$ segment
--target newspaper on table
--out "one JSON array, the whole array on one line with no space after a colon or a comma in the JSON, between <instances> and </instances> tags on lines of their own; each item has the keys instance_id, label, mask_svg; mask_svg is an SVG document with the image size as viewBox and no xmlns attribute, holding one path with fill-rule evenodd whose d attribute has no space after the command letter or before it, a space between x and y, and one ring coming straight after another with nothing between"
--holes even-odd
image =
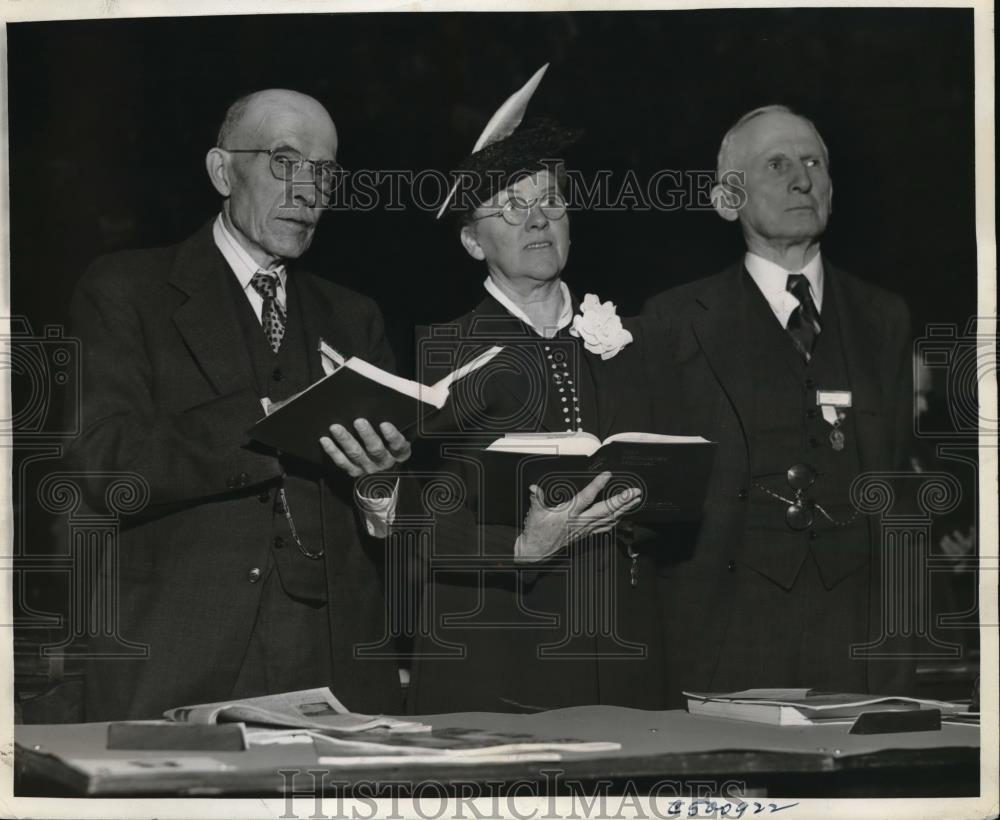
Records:
<instances>
[{"instance_id":1,"label":"newspaper on table","mask_svg":"<svg viewBox=\"0 0 1000 820\"><path fill-rule=\"evenodd\" d=\"M382 715L374 716L350 712L333 694L329 688L324 687L252 698L173 708L163 713L166 718L178 722L209 724L228 722L239 722L294 729L329 730L344 733L362 732L377 728L391 732L424 732L431 728L425 724Z\"/></svg>"},{"instance_id":2,"label":"newspaper on table","mask_svg":"<svg viewBox=\"0 0 1000 820\"><path fill-rule=\"evenodd\" d=\"M557 762L567 753L604 753L621 750L618 742L544 738L511 732L490 732L469 728L449 728L434 730L427 724L385 716L375 716L352 713L326 687L254 698L175 708L164 713L168 719L178 722L206 724L237 722L248 724L245 733L248 746L313 744L320 765L347 766L420 765L430 764L483 765L522 762Z\"/></svg>"}]
</instances>

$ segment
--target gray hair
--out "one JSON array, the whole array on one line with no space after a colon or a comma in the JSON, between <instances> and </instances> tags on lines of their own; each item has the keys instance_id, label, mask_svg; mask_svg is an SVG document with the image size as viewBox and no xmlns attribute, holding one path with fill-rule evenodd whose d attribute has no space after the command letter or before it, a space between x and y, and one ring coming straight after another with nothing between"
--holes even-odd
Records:
<instances>
[{"instance_id":1,"label":"gray hair","mask_svg":"<svg viewBox=\"0 0 1000 820\"><path fill-rule=\"evenodd\" d=\"M823 151L825 161L829 164L829 154L826 144L817 128L811 120L788 107L780 104L771 104L754 109L741 116L728 130L722 140L717 157L717 181L722 183L728 171L734 170L735 161L733 157L735 138L738 131L748 122L766 114L775 113L783 113L797 117L807 123L817 136Z\"/></svg>"}]
</instances>

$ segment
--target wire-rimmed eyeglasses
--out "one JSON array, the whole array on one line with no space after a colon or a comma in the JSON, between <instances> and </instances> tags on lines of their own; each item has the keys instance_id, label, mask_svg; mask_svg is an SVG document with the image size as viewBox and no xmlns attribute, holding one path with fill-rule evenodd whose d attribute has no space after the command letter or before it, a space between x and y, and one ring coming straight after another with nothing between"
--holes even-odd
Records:
<instances>
[{"instance_id":1,"label":"wire-rimmed eyeglasses","mask_svg":"<svg viewBox=\"0 0 1000 820\"><path fill-rule=\"evenodd\" d=\"M334 160L314 160L303 157L297 150L284 146L272 149L236 149L226 148L220 149L232 153L244 153L265 154L269 155L269 169L275 179L285 182L294 182L304 167L309 169L311 180L324 198L328 199L337 187L343 168Z\"/></svg>"},{"instance_id":2,"label":"wire-rimmed eyeglasses","mask_svg":"<svg viewBox=\"0 0 1000 820\"><path fill-rule=\"evenodd\" d=\"M470 221L477 221L488 218L500 217L508 224L514 226L523 225L527 220L533 208L537 205L543 216L548 220L555 221L562 219L567 213L567 204L562 196L557 193L549 193L535 199L527 200L515 195L511 196L501 208L485 215L475 217Z\"/></svg>"}]
</instances>

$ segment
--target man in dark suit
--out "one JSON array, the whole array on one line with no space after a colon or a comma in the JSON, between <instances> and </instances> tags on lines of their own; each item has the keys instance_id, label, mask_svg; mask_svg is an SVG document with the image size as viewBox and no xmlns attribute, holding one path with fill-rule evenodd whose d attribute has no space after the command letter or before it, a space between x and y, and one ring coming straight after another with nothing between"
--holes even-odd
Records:
<instances>
[{"instance_id":1,"label":"man in dark suit","mask_svg":"<svg viewBox=\"0 0 1000 820\"><path fill-rule=\"evenodd\" d=\"M118 555L120 637L148 647L148 657L132 660L98 657L108 646L97 640L87 676L87 719L155 718L168 707L329 685L348 707L357 711L399 711L402 702L395 664L355 659L354 645L380 638L385 615L379 563L381 544L362 535L351 477L392 467L407 458L410 446L394 428L383 424L381 437L365 420L354 423L359 440L339 425L320 441L333 464L305 463L255 444L245 436L268 402L287 398L323 375L318 349L321 338L345 355L357 355L381 367L393 367L380 313L373 301L293 266L307 249L334 182L337 131L327 112L316 100L293 91L269 89L234 102L206 161L209 178L224 200L220 214L187 240L165 248L122 252L96 261L80 282L72 300L72 323L84 351L82 429L69 457L87 475L87 503L102 508L107 473L133 473L148 487L149 503L140 513L122 522ZM367 512L369 533L377 534L379 518Z\"/></svg>"},{"instance_id":2,"label":"man in dark suit","mask_svg":"<svg viewBox=\"0 0 1000 820\"><path fill-rule=\"evenodd\" d=\"M736 690L753 687L812 687L860 692L906 689L910 667L903 661L868 662L850 651L878 637L881 582L877 572L879 539L875 521L859 513L851 502L851 484L863 471L892 470L903 464L912 407L908 310L898 297L840 270L821 254L819 243L831 211L832 189L826 145L811 122L780 105L749 112L724 136L712 202L724 220L740 223L747 246L745 258L725 272L669 290L650 299L643 311L660 319L670 341L664 351L680 382L663 388L659 406L681 404L691 429L719 443L701 525L690 533L674 532L667 539L661 580L671 693L679 702L681 690Z\"/></svg>"}]
</instances>

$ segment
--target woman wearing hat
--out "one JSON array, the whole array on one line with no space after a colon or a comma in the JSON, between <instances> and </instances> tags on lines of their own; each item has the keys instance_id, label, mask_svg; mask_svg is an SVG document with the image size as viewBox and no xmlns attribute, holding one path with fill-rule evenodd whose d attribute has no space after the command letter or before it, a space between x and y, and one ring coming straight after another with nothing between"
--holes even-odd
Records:
<instances>
[{"instance_id":1,"label":"woman wearing hat","mask_svg":"<svg viewBox=\"0 0 1000 820\"><path fill-rule=\"evenodd\" d=\"M410 711L419 714L462 711L527 711L599 703L663 709L662 657L652 558L623 536L622 517L642 502L638 489L617 483L615 493L601 497L613 475L601 473L573 498L547 499L539 486L494 486L475 460L482 447L503 434L588 432L602 438L617 432L650 430L646 401L635 392L645 383L643 351L647 329L634 322L621 323L611 303L602 304L591 294L581 303L561 279L571 248L563 165L555 160L576 135L545 123L516 131L472 154L459 170L460 180L452 206L459 222L459 238L470 257L486 265L483 301L445 328L432 331L435 353L448 344L458 364L495 345L504 348L488 365L452 386L450 433L430 439L439 470L451 472L461 483L464 503L459 510L437 514L423 607L426 619L416 645L410 690ZM528 510L522 520L497 521L490 507ZM513 494L512 505L499 504L503 494Z\"/></svg>"}]
</instances>

